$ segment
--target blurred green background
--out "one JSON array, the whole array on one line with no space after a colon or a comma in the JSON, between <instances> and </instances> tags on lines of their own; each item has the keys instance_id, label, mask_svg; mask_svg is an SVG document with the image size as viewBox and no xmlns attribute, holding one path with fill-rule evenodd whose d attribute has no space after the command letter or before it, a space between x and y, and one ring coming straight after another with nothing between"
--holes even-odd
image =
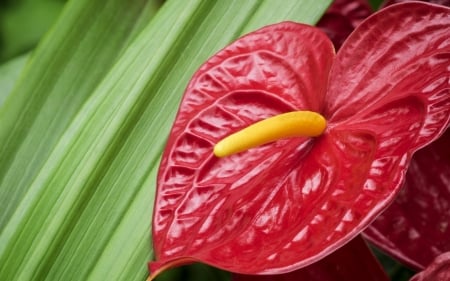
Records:
<instances>
[{"instance_id":1,"label":"blurred green background","mask_svg":"<svg viewBox=\"0 0 450 281\"><path fill-rule=\"evenodd\" d=\"M64 5L66 0L2 0L0 3L0 63L18 55L25 53L33 49L37 43L56 19Z\"/></svg>"}]
</instances>

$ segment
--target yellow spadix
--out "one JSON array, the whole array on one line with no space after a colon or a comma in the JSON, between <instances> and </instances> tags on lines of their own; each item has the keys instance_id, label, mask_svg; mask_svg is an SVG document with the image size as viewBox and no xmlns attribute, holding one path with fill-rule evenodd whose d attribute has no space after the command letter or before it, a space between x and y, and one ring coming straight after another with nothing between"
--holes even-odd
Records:
<instances>
[{"instance_id":1,"label":"yellow spadix","mask_svg":"<svg viewBox=\"0 0 450 281\"><path fill-rule=\"evenodd\" d=\"M214 154L218 157L224 157L281 139L293 137L313 137L320 136L326 128L326 121L324 117L318 113L309 111L295 111L274 116L251 125L239 131L224 138L214 146Z\"/></svg>"}]
</instances>

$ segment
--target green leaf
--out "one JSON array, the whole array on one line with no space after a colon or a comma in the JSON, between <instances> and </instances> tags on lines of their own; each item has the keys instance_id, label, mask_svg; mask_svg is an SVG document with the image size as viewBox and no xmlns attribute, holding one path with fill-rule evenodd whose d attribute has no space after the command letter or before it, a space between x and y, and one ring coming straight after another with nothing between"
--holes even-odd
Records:
<instances>
[{"instance_id":1,"label":"green leaf","mask_svg":"<svg viewBox=\"0 0 450 281\"><path fill-rule=\"evenodd\" d=\"M28 59L29 55L27 54L15 58L1 65L0 66L0 108L1 108L5 100L12 90L18 78Z\"/></svg>"},{"instance_id":2,"label":"green leaf","mask_svg":"<svg viewBox=\"0 0 450 281\"><path fill-rule=\"evenodd\" d=\"M145 0L124 1L120 0L108 1L108 5L95 1L84 0L70 2L51 32L39 46L22 76L20 83L0 110L0 170L0 201L3 211L0 215L0 229L2 229L14 210L61 135L86 100L110 69L127 44L127 43L139 17L148 18Z\"/></svg>"},{"instance_id":3,"label":"green leaf","mask_svg":"<svg viewBox=\"0 0 450 281\"><path fill-rule=\"evenodd\" d=\"M160 156L180 99L189 79L200 64L216 51L244 32L271 23L286 19L315 23L330 1L291 0L282 5L275 1L167 1L152 20L148 19L149 4L144 7L143 1L111 0L104 6L97 1L75 0L70 2L52 32L40 45L20 84L10 96L0 111L0 141L4 144L0 149L0 203L5 212L0 215L0 280L144 280L147 275L146 262L151 258L150 227L156 176Z\"/></svg>"},{"instance_id":4,"label":"green leaf","mask_svg":"<svg viewBox=\"0 0 450 281\"><path fill-rule=\"evenodd\" d=\"M0 3L0 62L24 52L32 49L36 45L40 38L54 21L60 12L63 5L62 1L48 0L16 0L9 5L4 3Z\"/></svg>"}]
</instances>

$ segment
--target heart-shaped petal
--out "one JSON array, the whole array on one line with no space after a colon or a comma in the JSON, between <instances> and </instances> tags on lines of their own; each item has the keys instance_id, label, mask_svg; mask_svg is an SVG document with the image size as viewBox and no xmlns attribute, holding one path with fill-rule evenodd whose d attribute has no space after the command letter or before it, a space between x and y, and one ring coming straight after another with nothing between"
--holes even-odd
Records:
<instances>
[{"instance_id":1,"label":"heart-shaped petal","mask_svg":"<svg viewBox=\"0 0 450 281\"><path fill-rule=\"evenodd\" d=\"M164 154L158 179L158 190L155 207L153 227L154 247L159 261L152 264L152 272L170 263L189 257L235 271L258 272L267 267L268 261L278 258L276 253L290 248L288 243L296 237L300 238L299 227L287 227L296 223L301 212L307 212L309 207L298 203L306 196L317 199L318 194L315 181L322 177L326 180L326 168L319 154L307 167L309 172L301 174L302 181L310 182L301 190L296 186L300 176L298 166L303 164L302 159L312 145L312 141L307 139L294 139L278 142L254 149L251 155L238 154L233 156L219 159L211 155L213 145L226 135L267 117L288 111L304 109L318 111L326 91L326 84L334 53L332 44L324 34L317 29L309 26L287 22L263 28L240 39L217 54L204 64L191 80L183 99ZM297 257L283 254L283 264L288 267ZM262 257L258 262L254 255ZM241 266L247 263L246 270ZM280 181L281 174L284 180Z\"/></svg>"},{"instance_id":2,"label":"heart-shaped petal","mask_svg":"<svg viewBox=\"0 0 450 281\"><path fill-rule=\"evenodd\" d=\"M449 8L440 6L416 2L410 2L391 6L373 15L361 24L353 34L349 37L337 56L330 74L330 84L325 102L326 106L324 114L329 118L329 123L348 122L353 123L379 109L387 104L406 98L411 99L416 98L418 102L423 104L425 119L421 129L421 136L414 145L419 147L424 145L422 138L427 140L442 133L445 128L439 125L443 122L448 122L449 116L447 107L441 105L449 102L449 81L450 39L448 32L450 21ZM432 127L438 122L437 130Z\"/></svg>"}]
</instances>

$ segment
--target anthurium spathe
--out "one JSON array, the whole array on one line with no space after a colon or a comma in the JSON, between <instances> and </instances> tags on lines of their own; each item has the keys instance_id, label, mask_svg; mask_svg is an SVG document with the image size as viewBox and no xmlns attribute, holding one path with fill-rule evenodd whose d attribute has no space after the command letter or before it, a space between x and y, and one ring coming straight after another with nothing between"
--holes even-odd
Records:
<instances>
[{"instance_id":1,"label":"anthurium spathe","mask_svg":"<svg viewBox=\"0 0 450 281\"><path fill-rule=\"evenodd\" d=\"M450 53L450 13L448 8L420 3L404 3L387 8L364 21L346 41L335 57L331 41L317 28L290 22L268 26L241 38L208 60L193 77L185 93L163 156L158 177L158 188L153 221L153 238L157 261L149 263L153 275L168 267L192 261L201 261L230 271L251 274L274 274L288 272L308 265L326 256L358 235L394 198L402 184L409 161L414 152L440 136L449 125L450 112L449 77ZM295 111L315 112L326 118L326 128L320 136L287 138L219 159L213 153L213 146L225 137L261 120L278 114Z\"/></svg>"}]
</instances>

